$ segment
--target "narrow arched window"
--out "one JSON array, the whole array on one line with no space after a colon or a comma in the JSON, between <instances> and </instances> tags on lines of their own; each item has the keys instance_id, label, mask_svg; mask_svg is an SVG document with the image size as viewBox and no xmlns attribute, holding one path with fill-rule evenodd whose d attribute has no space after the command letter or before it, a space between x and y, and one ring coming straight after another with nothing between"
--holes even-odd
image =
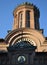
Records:
<instances>
[{"instance_id":1,"label":"narrow arched window","mask_svg":"<svg viewBox=\"0 0 47 65\"><path fill-rule=\"evenodd\" d=\"M19 15L19 28L22 28L22 22L23 18L22 20L23 16L22 12L20 12Z\"/></svg>"},{"instance_id":2,"label":"narrow arched window","mask_svg":"<svg viewBox=\"0 0 47 65\"><path fill-rule=\"evenodd\" d=\"M26 11L26 27L30 27L30 11Z\"/></svg>"}]
</instances>

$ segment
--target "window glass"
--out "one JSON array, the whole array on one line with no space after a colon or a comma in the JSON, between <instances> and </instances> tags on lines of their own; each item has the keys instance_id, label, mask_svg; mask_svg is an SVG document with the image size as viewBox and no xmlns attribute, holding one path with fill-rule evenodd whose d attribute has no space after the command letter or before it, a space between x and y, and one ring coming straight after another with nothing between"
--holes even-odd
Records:
<instances>
[{"instance_id":1,"label":"window glass","mask_svg":"<svg viewBox=\"0 0 47 65\"><path fill-rule=\"evenodd\" d=\"M21 11L19 14L19 28L22 28L22 16L23 16Z\"/></svg>"},{"instance_id":2,"label":"window glass","mask_svg":"<svg viewBox=\"0 0 47 65\"><path fill-rule=\"evenodd\" d=\"M30 11L26 11L26 27L30 27Z\"/></svg>"},{"instance_id":3,"label":"window glass","mask_svg":"<svg viewBox=\"0 0 47 65\"><path fill-rule=\"evenodd\" d=\"M20 63L24 63L26 59L25 56L19 56L18 59L19 64Z\"/></svg>"}]
</instances>

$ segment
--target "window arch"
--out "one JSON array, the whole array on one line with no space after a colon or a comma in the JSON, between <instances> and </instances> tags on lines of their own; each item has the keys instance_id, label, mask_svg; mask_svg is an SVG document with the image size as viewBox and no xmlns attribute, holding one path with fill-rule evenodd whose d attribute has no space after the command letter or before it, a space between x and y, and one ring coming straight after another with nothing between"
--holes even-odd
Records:
<instances>
[{"instance_id":1,"label":"window arch","mask_svg":"<svg viewBox=\"0 0 47 65\"><path fill-rule=\"evenodd\" d=\"M28 9L26 12L26 27L30 27L30 11Z\"/></svg>"},{"instance_id":2,"label":"window arch","mask_svg":"<svg viewBox=\"0 0 47 65\"><path fill-rule=\"evenodd\" d=\"M18 23L19 21L19 28L22 28L22 24L23 18L23 12L21 12L23 11L19 12Z\"/></svg>"}]
</instances>

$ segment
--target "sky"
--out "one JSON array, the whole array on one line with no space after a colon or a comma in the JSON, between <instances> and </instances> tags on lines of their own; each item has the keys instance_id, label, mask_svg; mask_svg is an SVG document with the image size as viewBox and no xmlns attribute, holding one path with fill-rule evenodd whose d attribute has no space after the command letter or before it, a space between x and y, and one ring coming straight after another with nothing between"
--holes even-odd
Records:
<instances>
[{"instance_id":1,"label":"sky","mask_svg":"<svg viewBox=\"0 0 47 65\"><path fill-rule=\"evenodd\" d=\"M28 2L32 3L38 7L40 11L40 19L39 17L40 27L42 29L44 29L44 33L43 34L46 38L47 36L47 0L0 0L0 38L5 38L8 33L7 31L10 30L12 30L13 24L12 26L14 18L13 15L13 11L16 7L24 2Z\"/></svg>"}]
</instances>

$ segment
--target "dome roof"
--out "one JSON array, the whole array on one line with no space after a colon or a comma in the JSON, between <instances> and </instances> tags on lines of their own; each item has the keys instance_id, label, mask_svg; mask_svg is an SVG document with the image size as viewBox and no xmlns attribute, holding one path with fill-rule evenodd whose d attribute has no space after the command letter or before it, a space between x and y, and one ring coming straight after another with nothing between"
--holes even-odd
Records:
<instances>
[{"instance_id":1,"label":"dome roof","mask_svg":"<svg viewBox=\"0 0 47 65\"><path fill-rule=\"evenodd\" d=\"M33 4L29 2L25 2L21 4L19 5L33 5Z\"/></svg>"},{"instance_id":2,"label":"dome roof","mask_svg":"<svg viewBox=\"0 0 47 65\"><path fill-rule=\"evenodd\" d=\"M36 7L37 6L32 3L26 2L24 2L22 3L16 7L13 11L13 15L14 13L19 7L24 6L28 6L33 7L33 9L39 13L39 9L40 8Z\"/></svg>"},{"instance_id":3,"label":"dome roof","mask_svg":"<svg viewBox=\"0 0 47 65\"><path fill-rule=\"evenodd\" d=\"M17 6L17 7L25 5L32 6L36 8L38 8L32 3L28 2L24 2L20 4Z\"/></svg>"}]
</instances>

